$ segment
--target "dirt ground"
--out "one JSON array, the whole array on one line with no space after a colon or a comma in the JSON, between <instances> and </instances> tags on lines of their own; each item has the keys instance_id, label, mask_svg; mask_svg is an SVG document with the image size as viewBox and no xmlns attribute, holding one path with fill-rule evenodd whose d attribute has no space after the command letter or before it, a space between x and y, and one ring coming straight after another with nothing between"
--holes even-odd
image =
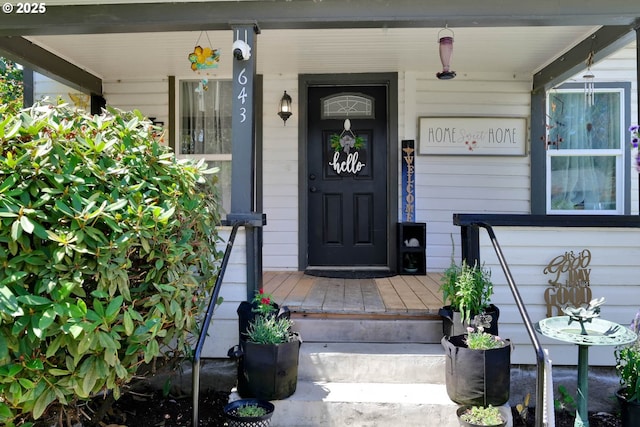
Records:
<instances>
[{"instance_id":1,"label":"dirt ground","mask_svg":"<svg viewBox=\"0 0 640 427\"><path fill-rule=\"evenodd\" d=\"M170 396L165 397L159 392L144 394L126 395L116 402L105 418L98 426L103 427L192 427L193 403L191 396L177 397ZM229 392L205 391L200 394L199 413L199 427L222 427L226 426L223 409L228 402ZM619 415L606 412L589 412L589 427L621 427ZM535 408L529 408L525 419L513 408L514 427L535 427ZM557 411L555 419L556 427L574 427L575 415L568 411ZM95 401L83 408L86 413L91 413L96 410L99 402ZM52 424L40 423L35 427L48 427Z\"/></svg>"},{"instance_id":2,"label":"dirt ground","mask_svg":"<svg viewBox=\"0 0 640 427\"><path fill-rule=\"evenodd\" d=\"M605 412L589 412L589 427L621 427L621 421L617 414L613 414ZM514 427L535 427L535 408L531 408L530 407L524 420L513 407L512 410ZM568 411L556 411L555 416L555 427L574 427L575 419L575 414Z\"/></svg>"}]
</instances>

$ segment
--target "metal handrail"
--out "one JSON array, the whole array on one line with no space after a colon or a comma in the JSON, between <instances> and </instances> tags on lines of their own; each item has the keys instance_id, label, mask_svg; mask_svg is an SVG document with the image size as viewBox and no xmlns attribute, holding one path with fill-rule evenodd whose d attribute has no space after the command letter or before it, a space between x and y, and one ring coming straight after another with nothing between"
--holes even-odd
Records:
<instances>
[{"instance_id":1,"label":"metal handrail","mask_svg":"<svg viewBox=\"0 0 640 427\"><path fill-rule=\"evenodd\" d=\"M536 404L535 413L536 427L544 427L544 387L546 386L545 375L545 354L524 305L503 254L492 227L488 223L480 222L469 224L485 228L488 233L501 266L503 270L528 334L534 347L536 355L537 374L536 377Z\"/></svg>"},{"instance_id":2,"label":"metal handrail","mask_svg":"<svg viewBox=\"0 0 640 427\"><path fill-rule=\"evenodd\" d=\"M221 264L219 273L214 286L202 326L198 339L194 354L192 370L192 385L193 407L193 427L198 427L199 421L199 400L200 378L200 358L202 350L209 328L210 323L213 316L213 312L217 301L221 285L231 252L237 231L240 226L248 224L244 221L240 221L233 224L233 225Z\"/></svg>"}]
</instances>

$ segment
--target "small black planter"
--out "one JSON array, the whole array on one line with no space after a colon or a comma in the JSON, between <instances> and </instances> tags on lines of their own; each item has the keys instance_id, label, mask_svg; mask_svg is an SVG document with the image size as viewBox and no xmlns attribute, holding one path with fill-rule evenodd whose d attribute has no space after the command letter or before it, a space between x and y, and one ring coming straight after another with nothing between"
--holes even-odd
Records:
<instances>
[{"instance_id":1,"label":"small black planter","mask_svg":"<svg viewBox=\"0 0 640 427\"><path fill-rule=\"evenodd\" d=\"M270 424L274 409L274 405L267 401L260 399L241 399L227 404L224 408L224 413L229 427L268 427ZM242 417L238 415L238 409L248 405L255 405L262 408L266 411L266 414L262 416L252 417Z\"/></svg>"},{"instance_id":2,"label":"small black planter","mask_svg":"<svg viewBox=\"0 0 640 427\"><path fill-rule=\"evenodd\" d=\"M622 427L635 427L640 426L640 402L636 401L628 401L624 395L624 388L620 388L622 389L617 390L615 394L619 404L621 412Z\"/></svg>"},{"instance_id":3,"label":"small black planter","mask_svg":"<svg viewBox=\"0 0 640 427\"><path fill-rule=\"evenodd\" d=\"M509 341L505 340L508 345L500 348L488 350L473 350L468 348L464 342L465 334L449 337L443 337L441 343L445 349L446 361L446 372L445 376L447 392L451 400L461 405L492 406L501 406L509 400L510 386L510 356L512 348Z\"/></svg>"},{"instance_id":4,"label":"small black planter","mask_svg":"<svg viewBox=\"0 0 640 427\"><path fill-rule=\"evenodd\" d=\"M459 311L455 311L449 306L443 306L438 313L442 318L443 322L443 336L452 336L467 334L467 329L470 325L466 322L462 322L461 316ZM484 312L487 315L491 316L491 320L489 328L485 328L484 331L493 335L498 335L498 321L500 312L498 307L492 304L490 304ZM472 322L475 314L471 316Z\"/></svg>"}]
</instances>

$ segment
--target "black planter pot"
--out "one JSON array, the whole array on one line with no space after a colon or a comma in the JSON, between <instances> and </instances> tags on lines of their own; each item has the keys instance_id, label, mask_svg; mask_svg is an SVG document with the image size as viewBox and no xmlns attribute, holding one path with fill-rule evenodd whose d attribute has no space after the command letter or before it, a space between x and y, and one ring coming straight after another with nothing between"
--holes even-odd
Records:
<instances>
[{"instance_id":1,"label":"black planter pot","mask_svg":"<svg viewBox=\"0 0 640 427\"><path fill-rule=\"evenodd\" d=\"M238 359L237 378L237 389L239 396L247 398L252 397L269 400L276 400L286 398L295 392L297 385L299 350L302 341L297 336L294 341L281 344L258 344L248 342L245 334L251 322L257 314L253 311L258 304L244 301L240 304L237 310L239 318L239 328L240 344L230 349L228 353L229 356ZM287 306L280 307L274 303L277 318L290 318L290 312Z\"/></svg>"},{"instance_id":2,"label":"black planter pot","mask_svg":"<svg viewBox=\"0 0 640 427\"><path fill-rule=\"evenodd\" d=\"M445 306L440 309L438 313L441 317L443 321L443 336L452 336L467 334L467 329L470 325L466 322L462 322L460 311L455 311L449 306ZM498 307L492 304L491 303L483 313L491 317L490 327L485 329L484 331L493 335L498 335L498 321L500 312ZM474 315L470 317L473 319Z\"/></svg>"},{"instance_id":3,"label":"black planter pot","mask_svg":"<svg viewBox=\"0 0 640 427\"><path fill-rule=\"evenodd\" d=\"M618 401L620 407L621 415L622 427L635 427L640 426L640 402L636 401L631 401L627 400L624 394L624 388L620 388L622 389L617 390L615 394Z\"/></svg>"},{"instance_id":4,"label":"black planter pot","mask_svg":"<svg viewBox=\"0 0 640 427\"><path fill-rule=\"evenodd\" d=\"M243 370L242 375L238 382L238 393L243 397L254 397L269 400L279 400L290 396L296 391L298 374L299 350L301 343L298 339L291 342L279 344L258 344L250 342L242 342L242 348Z\"/></svg>"},{"instance_id":5,"label":"black planter pot","mask_svg":"<svg viewBox=\"0 0 640 427\"><path fill-rule=\"evenodd\" d=\"M498 424L493 424L488 426L485 424L476 424L465 421L460 418L472 405L466 405L460 406L457 410L457 416L461 427L505 427L508 419L508 415L504 407L500 407L498 408L501 414L504 421Z\"/></svg>"},{"instance_id":6,"label":"black planter pot","mask_svg":"<svg viewBox=\"0 0 640 427\"><path fill-rule=\"evenodd\" d=\"M260 399L241 399L227 404L224 408L224 412L228 427L268 427L270 424L274 409L274 405L267 401ZM242 417L238 415L238 411L242 406L255 405L262 408L266 411L265 415L253 417Z\"/></svg>"},{"instance_id":7,"label":"black planter pot","mask_svg":"<svg viewBox=\"0 0 640 427\"><path fill-rule=\"evenodd\" d=\"M501 406L509 400L510 386L510 356L512 348L508 340L506 346L500 348L488 350L470 350L464 342L465 334L449 337L443 337L441 343L445 349L446 361L446 372L445 376L447 393L451 400L461 405L492 406Z\"/></svg>"}]
</instances>

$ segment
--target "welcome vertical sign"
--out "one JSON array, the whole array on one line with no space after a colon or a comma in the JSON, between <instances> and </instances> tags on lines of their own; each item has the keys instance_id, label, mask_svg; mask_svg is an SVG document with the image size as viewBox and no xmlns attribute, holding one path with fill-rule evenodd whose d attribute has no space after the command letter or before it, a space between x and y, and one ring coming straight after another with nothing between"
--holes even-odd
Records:
<instances>
[{"instance_id":1,"label":"welcome vertical sign","mask_svg":"<svg viewBox=\"0 0 640 427\"><path fill-rule=\"evenodd\" d=\"M415 222L415 146L415 140L403 140L402 145L402 222Z\"/></svg>"}]
</instances>

